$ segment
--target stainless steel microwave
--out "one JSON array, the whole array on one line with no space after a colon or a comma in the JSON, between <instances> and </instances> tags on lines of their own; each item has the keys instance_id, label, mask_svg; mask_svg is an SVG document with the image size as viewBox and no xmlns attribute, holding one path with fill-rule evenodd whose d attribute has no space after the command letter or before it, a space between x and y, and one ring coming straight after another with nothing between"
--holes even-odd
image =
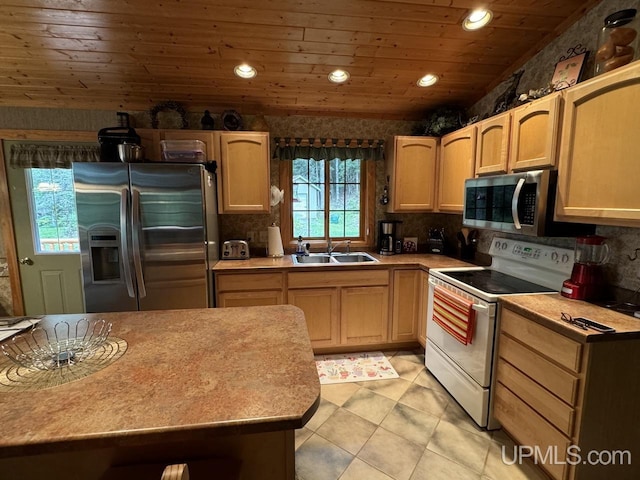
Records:
<instances>
[{"instance_id":1,"label":"stainless steel microwave","mask_svg":"<svg viewBox=\"0 0 640 480\"><path fill-rule=\"evenodd\" d=\"M532 236L577 236L595 233L595 226L577 223L557 222L553 221L557 181L557 170L537 170L519 173L473 178L465 181L463 226L482 228Z\"/></svg>"}]
</instances>

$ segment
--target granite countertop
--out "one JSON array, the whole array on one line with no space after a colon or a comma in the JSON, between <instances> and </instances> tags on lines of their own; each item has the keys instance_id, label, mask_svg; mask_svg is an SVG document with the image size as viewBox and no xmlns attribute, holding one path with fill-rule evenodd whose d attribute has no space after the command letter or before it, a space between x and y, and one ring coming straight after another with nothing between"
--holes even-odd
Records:
<instances>
[{"instance_id":1,"label":"granite countertop","mask_svg":"<svg viewBox=\"0 0 640 480\"><path fill-rule=\"evenodd\" d=\"M36 454L71 449L150 444L225 435L295 429L303 426L318 408L320 386L303 313L297 306L272 306L47 316L41 325L50 326L62 320L73 322L82 317L101 318L113 323L112 336L124 339L128 344L125 354L107 367L82 379L44 390L0 392L0 425L0 457Z\"/></svg>"},{"instance_id":2,"label":"granite countertop","mask_svg":"<svg viewBox=\"0 0 640 480\"><path fill-rule=\"evenodd\" d=\"M427 269L434 268L463 267L474 266L467 262L454 258L442 255L426 254L401 254L385 256L374 253L366 252L378 260L378 262L366 262L354 264L314 264L294 265L290 254L279 258L261 257L255 257L245 260L222 260L217 262L212 269L215 272L245 270L278 269L308 270L321 269L354 269L405 266L409 266Z\"/></svg>"},{"instance_id":3,"label":"granite countertop","mask_svg":"<svg viewBox=\"0 0 640 480\"><path fill-rule=\"evenodd\" d=\"M529 295L512 295L500 297L500 303L510 309L555 331L582 343L636 339L640 339L640 320L584 301L570 299L558 294L541 295L537 294ZM615 329L615 333L602 333L592 329L584 330L561 320L561 312L565 312L573 317L584 317L609 326Z\"/></svg>"}]
</instances>

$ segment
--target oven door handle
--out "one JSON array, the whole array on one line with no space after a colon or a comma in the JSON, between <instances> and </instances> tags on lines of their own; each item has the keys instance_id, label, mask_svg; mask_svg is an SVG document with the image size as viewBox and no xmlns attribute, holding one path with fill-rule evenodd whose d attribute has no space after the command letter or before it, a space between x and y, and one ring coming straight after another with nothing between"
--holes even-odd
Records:
<instances>
[{"instance_id":1,"label":"oven door handle","mask_svg":"<svg viewBox=\"0 0 640 480\"><path fill-rule=\"evenodd\" d=\"M472 307L472 309L478 312L485 312L489 310L489 307L484 305L478 304L473 304Z\"/></svg>"},{"instance_id":2,"label":"oven door handle","mask_svg":"<svg viewBox=\"0 0 640 480\"><path fill-rule=\"evenodd\" d=\"M519 199L521 191L526 181L525 177L519 179L517 184L512 198L511 211L515 229L521 231L522 227L519 221L518 215L518 211Z\"/></svg>"}]
</instances>

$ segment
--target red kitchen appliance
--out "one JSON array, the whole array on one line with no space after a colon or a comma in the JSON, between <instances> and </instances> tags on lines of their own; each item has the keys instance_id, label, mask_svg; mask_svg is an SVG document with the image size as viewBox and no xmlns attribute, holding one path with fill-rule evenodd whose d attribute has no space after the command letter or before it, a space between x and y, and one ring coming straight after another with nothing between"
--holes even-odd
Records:
<instances>
[{"instance_id":1,"label":"red kitchen appliance","mask_svg":"<svg viewBox=\"0 0 640 480\"><path fill-rule=\"evenodd\" d=\"M575 259L572 271L571 278L564 281L561 292L563 296L574 299L587 300L596 298L601 294L603 285L603 276L602 265L606 263L609 257L610 250L605 237L594 235L577 237L575 248Z\"/></svg>"}]
</instances>

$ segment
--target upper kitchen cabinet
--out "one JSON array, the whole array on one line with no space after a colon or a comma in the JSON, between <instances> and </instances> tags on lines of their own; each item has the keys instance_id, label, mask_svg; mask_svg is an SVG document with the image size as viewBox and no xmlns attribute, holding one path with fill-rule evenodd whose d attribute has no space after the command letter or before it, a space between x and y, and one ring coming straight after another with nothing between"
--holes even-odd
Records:
<instances>
[{"instance_id":1,"label":"upper kitchen cabinet","mask_svg":"<svg viewBox=\"0 0 640 480\"><path fill-rule=\"evenodd\" d=\"M511 112L506 112L483 121L477 125L477 142L475 164L475 174L478 175L507 173L508 169L509 148L511 123Z\"/></svg>"},{"instance_id":2,"label":"upper kitchen cabinet","mask_svg":"<svg viewBox=\"0 0 640 480\"><path fill-rule=\"evenodd\" d=\"M395 136L393 140L393 147L387 155L387 172L390 182L390 199L388 207L388 212L419 212L434 211L435 205L436 171L437 149L437 139L429 137L407 136Z\"/></svg>"},{"instance_id":3,"label":"upper kitchen cabinet","mask_svg":"<svg viewBox=\"0 0 640 480\"><path fill-rule=\"evenodd\" d=\"M269 132L216 132L216 158L218 162L218 207L219 213L270 213L270 170L269 147Z\"/></svg>"},{"instance_id":4,"label":"upper kitchen cabinet","mask_svg":"<svg viewBox=\"0 0 640 480\"><path fill-rule=\"evenodd\" d=\"M471 125L444 136L441 139L440 151L439 174L438 203L437 207L439 211L449 213L463 213L464 185L465 180L474 176L475 155L476 147L476 125Z\"/></svg>"},{"instance_id":5,"label":"upper kitchen cabinet","mask_svg":"<svg viewBox=\"0 0 640 480\"><path fill-rule=\"evenodd\" d=\"M560 220L624 226L640 227L640 198L639 191L640 177L638 165L638 133L640 129L640 116L638 110L640 103L640 62L636 62L566 90L562 133L560 141L560 152L556 217Z\"/></svg>"},{"instance_id":6,"label":"upper kitchen cabinet","mask_svg":"<svg viewBox=\"0 0 640 480\"><path fill-rule=\"evenodd\" d=\"M511 143L509 159L509 169L515 171L554 167L556 166L558 132L562 102L561 93L557 92L512 110L512 126Z\"/></svg>"}]
</instances>

